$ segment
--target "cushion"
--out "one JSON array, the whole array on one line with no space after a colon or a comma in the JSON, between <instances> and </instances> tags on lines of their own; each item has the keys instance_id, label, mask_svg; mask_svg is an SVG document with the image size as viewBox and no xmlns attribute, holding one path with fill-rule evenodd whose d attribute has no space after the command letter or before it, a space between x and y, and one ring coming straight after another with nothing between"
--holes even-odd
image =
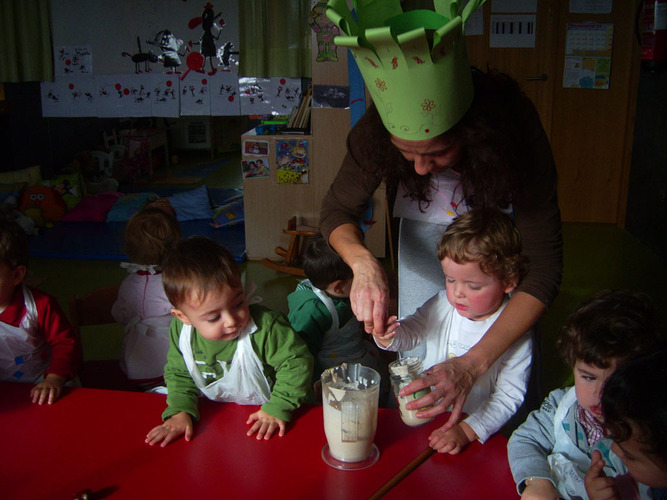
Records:
<instances>
[{"instance_id":1,"label":"cushion","mask_svg":"<svg viewBox=\"0 0 667 500\"><path fill-rule=\"evenodd\" d=\"M167 198L175 212L178 221L183 221L201 219L211 219L213 216L213 210L210 202L206 185L203 185L197 188L183 192L179 192Z\"/></svg>"},{"instance_id":2,"label":"cushion","mask_svg":"<svg viewBox=\"0 0 667 500\"><path fill-rule=\"evenodd\" d=\"M57 175L55 178L42 181L42 184L51 187L57 191L65 202L68 209L74 208L86 195L86 189L84 180L80 173L74 173Z\"/></svg>"},{"instance_id":3,"label":"cushion","mask_svg":"<svg viewBox=\"0 0 667 500\"><path fill-rule=\"evenodd\" d=\"M17 207L20 196L22 191L27 187L27 183L23 182L17 182L19 183L0 184L0 203L5 203L13 207Z\"/></svg>"},{"instance_id":4,"label":"cushion","mask_svg":"<svg viewBox=\"0 0 667 500\"><path fill-rule=\"evenodd\" d=\"M214 222L213 226L217 228L225 227L245 222L244 221L244 213L243 198L240 199L216 208L214 212Z\"/></svg>"},{"instance_id":5,"label":"cushion","mask_svg":"<svg viewBox=\"0 0 667 500\"><path fill-rule=\"evenodd\" d=\"M0 184L24 182L31 186L36 185L42 181L40 165L18 170L0 173Z\"/></svg>"},{"instance_id":6,"label":"cushion","mask_svg":"<svg viewBox=\"0 0 667 500\"><path fill-rule=\"evenodd\" d=\"M160 197L154 193L132 193L125 195L116 202L106 216L106 222L119 222L128 221L130 217L140 210L149 202L154 201Z\"/></svg>"},{"instance_id":7,"label":"cushion","mask_svg":"<svg viewBox=\"0 0 667 500\"><path fill-rule=\"evenodd\" d=\"M108 192L106 193L101 193L88 196L82 200L69 212L61 219L62 221L73 222L104 222L113 205L122 197L122 193L116 192Z\"/></svg>"}]
</instances>

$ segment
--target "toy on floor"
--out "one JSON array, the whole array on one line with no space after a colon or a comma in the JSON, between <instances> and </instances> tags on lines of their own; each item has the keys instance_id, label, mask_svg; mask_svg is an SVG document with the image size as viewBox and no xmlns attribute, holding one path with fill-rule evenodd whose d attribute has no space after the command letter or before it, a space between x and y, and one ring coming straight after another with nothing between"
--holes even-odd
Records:
<instances>
[{"instance_id":1,"label":"toy on floor","mask_svg":"<svg viewBox=\"0 0 667 500\"><path fill-rule=\"evenodd\" d=\"M66 204L55 189L42 185L36 185L27 188L21 195L19 206L19 210L34 221L36 227L52 227L54 222L58 221L65 215L66 209Z\"/></svg>"}]
</instances>

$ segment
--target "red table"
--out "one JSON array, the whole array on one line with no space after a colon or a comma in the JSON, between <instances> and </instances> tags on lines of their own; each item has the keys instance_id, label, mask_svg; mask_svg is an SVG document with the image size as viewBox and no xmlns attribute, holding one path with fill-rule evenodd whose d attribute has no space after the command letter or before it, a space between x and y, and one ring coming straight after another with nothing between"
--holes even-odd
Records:
<instances>
[{"instance_id":1,"label":"red table","mask_svg":"<svg viewBox=\"0 0 667 500\"><path fill-rule=\"evenodd\" d=\"M360 471L341 471L325 465L320 454L325 441L321 406L310 406L300 409L284 437L261 441L246 436L246 418L256 408L200 400L202 417L191 443L181 439L164 448L147 446L143 439L149 429L158 424L165 405L165 395L86 389L67 390L64 396L53 405L34 405L29 398L30 384L0 383L0 427L2 431L2 451L0 455L0 498L17 499L72 499L77 492L87 489L116 498L188 498L199 497L256 499L367 499L427 448L427 435L439 424L437 420L421 427L411 428L403 424L397 410L380 408L375 443L380 451L380 459L375 465ZM477 463L474 470L480 472L481 463ZM475 454L479 460L485 454Z\"/></svg>"},{"instance_id":2,"label":"red table","mask_svg":"<svg viewBox=\"0 0 667 500\"><path fill-rule=\"evenodd\" d=\"M497 500L510 499L514 500L519 498L511 473L507 458L507 438L497 433L482 445L478 442L472 443L460 454L454 455L436 453L414 470L410 474L387 493L383 498L400 500L410 498L466 500L481 500L492 499Z\"/></svg>"}]
</instances>

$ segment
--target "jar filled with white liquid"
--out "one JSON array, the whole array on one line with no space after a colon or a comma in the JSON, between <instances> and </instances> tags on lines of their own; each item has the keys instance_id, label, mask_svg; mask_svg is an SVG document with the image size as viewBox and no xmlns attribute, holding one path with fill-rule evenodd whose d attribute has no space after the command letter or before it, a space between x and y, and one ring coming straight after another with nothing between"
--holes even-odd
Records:
<instances>
[{"instance_id":1,"label":"jar filled with white liquid","mask_svg":"<svg viewBox=\"0 0 667 500\"><path fill-rule=\"evenodd\" d=\"M433 420L433 417L427 418L420 418L416 416L418 411L427 409L429 407L423 407L417 410L408 410L405 405L411 401L418 399L430 392L430 386L406 396L399 396L399 391L404 387L421 377L423 369L421 360L417 357L407 357L396 360L388 365L393 389L395 395L398 403L401 416L404 423L409 426L418 426Z\"/></svg>"}]
</instances>

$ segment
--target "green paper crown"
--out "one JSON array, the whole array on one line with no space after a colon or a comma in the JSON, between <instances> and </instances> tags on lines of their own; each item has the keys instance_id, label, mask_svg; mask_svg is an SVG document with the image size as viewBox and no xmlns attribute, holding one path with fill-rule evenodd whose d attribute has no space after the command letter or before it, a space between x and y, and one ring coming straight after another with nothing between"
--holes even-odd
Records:
<instances>
[{"instance_id":1,"label":"green paper crown","mask_svg":"<svg viewBox=\"0 0 667 500\"><path fill-rule=\"evenodd\" d=\"M337 36L334 41L339 46L348 47L354 56L372 98L388 131L399 138L410 140L420 140L432 138L448 130L460 120L472 102L474 91L469 61L466 52L463 28L468 16L486 0L470 0L466 6L454 0L434 0L434 10L415 10L403 12L399 0L353 0L357 21L344 0L328 0L327 15L345 36Z\"/></svg>"}]
</instances>

